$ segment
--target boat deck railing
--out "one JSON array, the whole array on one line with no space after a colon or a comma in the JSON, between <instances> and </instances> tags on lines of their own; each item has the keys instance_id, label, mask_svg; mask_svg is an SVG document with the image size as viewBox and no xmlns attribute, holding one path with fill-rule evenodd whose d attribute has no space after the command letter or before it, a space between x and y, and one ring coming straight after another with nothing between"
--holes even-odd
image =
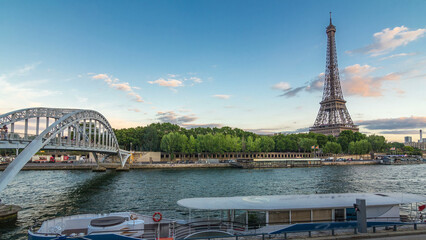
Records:
<instances>
[{"instance_id":1,"label":"boat deck railing","mask_svg":"<svg viewBox=\"0 0 426 240\"><path fill-rule=\"evenodd\" d=\"M182 239L193 234L208 231L218 231L227 232L233 234L239 234L256 228L240 222L236 222L217 220L201 220L184 224L180 224L175 227L175 239Z\"/></svg>"},{"instance_id":2,"label":"boat deck railing","mask_svg":"<svg viewBox=\"0 0 426 240\"><path fill-rule=\"evenodd\" d=\"M288 239L290 234L296 234L299 236L302 234L306 234L306 237L312 237L313 232L321 232L323 233L329 231L330 236L336 236L336 232L339 230L349 230L353 229L353 234L358 234L356 222L352 222L352 224L348 224L346 227L340 226L333 227L326 229L304 228L302 227L298 229L289 230L285 230L277 232L265 233L259 232L245 233L230 235L215 236L201 237L186 237L180 238L176 236L175 240L196 240L207 239L211 240L218 239L244 239L244 237L255 237L265 239L277 238L282 239ZM426 222L421 223L409 222L371 222L367 227L368 233L377 233L378 228L382 228L388 230L396 231L402 226L412 226L412 230L418 230L420 225L426 226ZM297 225L307 225L305 224L294 224ZM346 223L351 223L349 222L343 222Z\"/></svg>"},{"instance_id":3,"label":"boat deck railing","mask_svg":"<svg viewBox=\"0 0 426 240\"><path fill-rule=\"evenodd\" d=\"M264 238L264 236L286 238L288 234L306 234L311 236L313 232L328 232L334 236L336 231L343 230L347 231L353 229L353 233L357 234L357 221L327 222L291 223L284 222L280 223L276 222L267 224L249 224L238 222L225 221L221 220L208 219L208 220L193 221L188 223L178 223L173 221L160 224L161 228L145 225L144 229L131 229L131 232L143 231L143 234L138 236L137 238L149 240L153 240L157 238L161 235L173 236L175 240L186 239L197 239L234 238L255 236ZM377 228L393 229L395 232L401 226L412 226L415 231L419 225L426 226L426 222L403 222L394 218L375 218L367 222L367 227L369 231L375 233ZM38 231L29 230L34 234L40 234L46 236L59 237L60 233L51 232L45 233ZM121 234L124 230L110 230L104 232ZM98 231L88 234L98 234L103 232ZM206 236L201 234L206 232Z\"/></svg>"}]
</instances>

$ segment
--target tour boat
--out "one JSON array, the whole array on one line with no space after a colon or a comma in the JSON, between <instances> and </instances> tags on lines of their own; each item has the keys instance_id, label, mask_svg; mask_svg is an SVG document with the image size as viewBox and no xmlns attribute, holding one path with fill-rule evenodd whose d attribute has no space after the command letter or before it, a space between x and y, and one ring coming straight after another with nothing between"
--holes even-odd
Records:
<instances>
[{"instance_id":1,"label":"tour boat","mask_svg":"<svg viewBox=\"0 0 426 240\"><path fill-rule=\"evenodd\" d=\"M145 239L154 239L160 236L170 236L169 232L164 230L170 229L174 221L163 219L161 213L155 213L153 217L130 212L117 212L119 213L97 214L85 214L62 217L49 220L43 222L40 228L36 231L29 229L29 240L72 239L114 240Z\"/></svg>"},{"instance_id":2,"label":"tour boat","mask_svg":"<svg viewBox=\"0 0 426 240\"><path fill-rule=\"evenodd\" d=\"M179 200L176 204L189 210L188 219L182 220L162 219L161 213L157 212L153 216L149 216L128 212L104 214L87 214L62 217L45 221L37 231L29 230L29 240L66 239L118 239L154 239L165 238L178 239L222 237L250 234L271 234L287 232L351 228L356 227L357 214L354 205L357 199L365 199L368 226L402 225L407 221L418 221L420 213L417 209L419 202L423 211L426 197L422 195L395 193L342 193L338 194L284 195L266 196L246 196L202 198L191 198Z\"/></svg>"},{"instance_id":3,"label":"tour boat","mask_svg":"<svg viewBox=\"0 0 426 240\"><path fill-rule=\"evenodd\" d=\"M222 220L232 223L238 222L241 227L233 228L245 232L268 233L272 234L278 231L292 231L296 229L309 231L310 229L333 228L350 228L356 226L357 214L354 205L357 199L364 199L366 203L366 211L368 226L392 225L392 223L399 224L403 222L408 222L419 221L421 213L416 206L422 206L426 201L426 197L422 195L399 193L338 193L333 194L290 195L258 196L219 197L207 198L193 198L178 200L178 205L189 209L189 216L194 215L194 211L207 211L210 215L216 211L216 216L221 216ZM188 221L194 221L194 218Z\"/></svg>"}]
</instances>

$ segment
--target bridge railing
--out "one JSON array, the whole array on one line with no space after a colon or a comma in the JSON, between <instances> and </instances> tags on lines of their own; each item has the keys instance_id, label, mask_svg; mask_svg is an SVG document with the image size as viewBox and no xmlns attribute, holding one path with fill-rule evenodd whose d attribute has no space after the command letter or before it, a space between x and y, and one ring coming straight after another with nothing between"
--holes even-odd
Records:
<instances>
[{"instance_id":1,"label":"bridge railing","mask_svg":"<svg viewBox=\"0 0 426 240\"><path fill-rule=\"evenodd\" d=\"M13 141L17 140L18 141L31 141L37 137L39 135L32 134L28 134L16 132L10 133L1 132L0 135L0 140L6 141L5 140Z\"/></svg>"},{"instance_id":2,"label":"bridge railing","mask_svg":"<svg viewBox=\"0 0 426 240\"><path fill-rule=\"evenodd\" d=\"M53 139L48 143L47 142L46 146L60 146L64 147L87 148L93 148L109 150L113 150L116 148L94 142L93 139L90 143L86 141L80 140L82 141L78 141L74 139L69 139L65 136L66 137L57 137ZM0 135L0 141L15 141L28 142L28 143L35 139L38 135L32 134L27 134L20 132L7 133L1 132Z\"/></svg>"}]
</instances>

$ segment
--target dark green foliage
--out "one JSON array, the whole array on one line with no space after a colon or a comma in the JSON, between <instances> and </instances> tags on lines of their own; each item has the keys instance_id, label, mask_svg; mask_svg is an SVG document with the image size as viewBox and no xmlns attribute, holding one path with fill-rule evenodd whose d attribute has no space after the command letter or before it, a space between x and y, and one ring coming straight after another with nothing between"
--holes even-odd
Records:
<instances>
[{"instance_id":1,"label":"dark green foliage","mask_svg":"<svg viewBox=\"0 0 426 240\"><path fill-rule=\"evenodd\" d=\"M339 143L333 142L327 142L324 147L323 150L323 152L327 154L329 153L336 154L340 153L342 149Z\"/></svg>"},{"instance_id":2,"label":"dark green foliage","mask_svg":"<svg viewBox=\"0 0 426 240\"><path fill-rule=\"evenodd\" d=\"M174 124L168 123L154 123L145 127L141 127L121 129L114 129L118 141L121 148L125 149L129 149L132 144L132 150L141 151L163 151L171 154L178 153L186 153L190 154L203 153L248 152L295 152L299 151L310 152L312 146L318 146L322 149L324 153L349 153L350 142L354 142L351 151L358 152L372 151L376 152L385 151L394 146L402 152L404 145L397 143L387 144L385 139L381 136L372 135L368 137L363 134L350 131L343 131L338 138L315 133L283 134L279 134L272 136L262 136L236 128L227 127L217 128L199 128L186 129Z\"/></svg>"},{"instance_id":3,"label":"dark green foliage","mask_svg":"<svg viewBox=\"0 0 426 240\"><path fill-rule=\"evenodd\" d=\"M359 155L366 154L370 152L372 148L370 143L365 139L362 140L354 142L352 141L349 145L348 149L350 154L355 154Z\"/></svg>"},{"instance_id":4,"label":"dark green foliage","mask_svg":"<svg viewBox=\"0 0 426 240\"><path fill-rule=\"evenodd\" d=\"M142 146L141 150L144 151L158 151L159 139L157 129L151 125L149 125L144 129L143 134L141 140L141 146Z\"/></svg>"},{"instance_id":5,"label":"dark green foliage","mask_svg":"<svg viewBox=\"0 0 426 240\"><path fill-rule=\"evenodd\" d=\"M317 140L312 138L300 138L299 141L299 147L302 151L306 152L310 152L312 149L313 146L314 148L317 144Z\"/></svg>"},{"instance_id":6,"label":"dark green foliage","mask_svg":"<svg viewBox=\"0 0 426 240\"><path fill-rule=\"evenodd\" d=\"M371 135L367 137L367 139L370 143L374 152L383 152L386 148L387 146L385 138L382 136L375 135Z\"/></svg>"},{"instance_id":7,"label":"dark green foliage","mask_svg":"<svg viewBox=\"0 0 426 240\"><path fill-rule=\"evenodd\" d=\"M351 142L355 142L366 139L366 135L358 132L355 132L355 133L349 130L344 130L346 131L342 131L337 139L337 142L341 145L343 152L348 152L349 145Z\"/></svg>"}]
</instances>

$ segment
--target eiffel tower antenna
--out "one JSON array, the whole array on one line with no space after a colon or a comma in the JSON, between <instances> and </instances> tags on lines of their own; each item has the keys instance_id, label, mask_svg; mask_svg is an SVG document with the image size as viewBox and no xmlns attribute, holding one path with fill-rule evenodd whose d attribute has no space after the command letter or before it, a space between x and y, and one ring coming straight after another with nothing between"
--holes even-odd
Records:
<instances>
[{"instance_id":1,"label":"eiffel tower antenna","mask_svg":"<svg viewBox=\"0 0 426 240\"><path fill-rule=\"evenodd\" d=\"M339 71L337 62L337 58L335 38L336 27L332 24L331 13L330 11L330 25L326 28L327 40L327 54L325 75L324 84L324 88L322 100L320 103L321 106L313 127L310 128L310 132L319 133L329 135L338 136L341 131L348 130L358 132L359 130L356 125L354 125L350 115L345 105L346 101L344 100L340 82Z\"/></svg>"}]
</instances>

